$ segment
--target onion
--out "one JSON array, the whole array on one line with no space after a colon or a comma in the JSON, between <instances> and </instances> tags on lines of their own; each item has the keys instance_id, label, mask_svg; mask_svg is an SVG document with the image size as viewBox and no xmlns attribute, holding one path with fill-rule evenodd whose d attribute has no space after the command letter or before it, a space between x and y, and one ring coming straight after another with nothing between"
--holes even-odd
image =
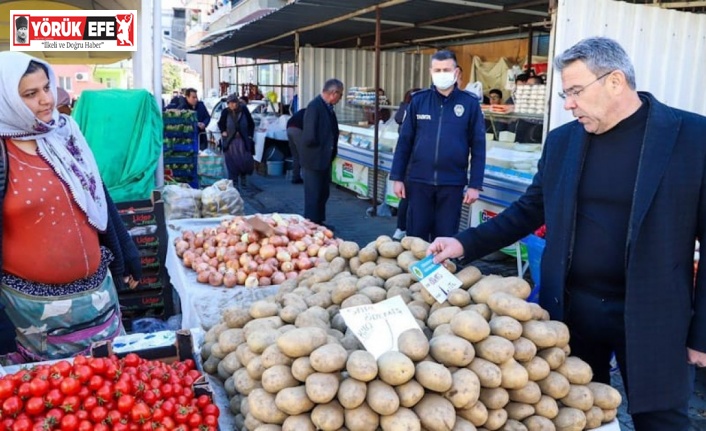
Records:
<instances>
[{"instance_id":1,"label":"onion","mask_svg":"<svg viewBox=\"0 0 706 431\"><path fill-rule=\"evenodd\" d=\"M239 260L240 265L244 268L251 262L252 258L252 256L246 253L244 253L240 255Z\"/></svg>"},{"instance_id":2,"label":"onion","mask_svg":"<svg viewBox=\"0 0 706 431\"><path fill-rule=\"evenodd\" d=\"M204 254L205 254L210 258L212 258L216 256L217 249L214 247L208 247L207 249L206 247Z\"/></svg>"},{"instance_id":3,"label":"onion","mask_svg":"<svg viewBox=\"0 0 706 431\"><path fill-rule=\"evenodd\" d=\"M283 236L280 236L282 243L283 246L289 244L290 240L289 239L286 235L281 235Z\"/></svg>"},{"instance_id":4,"label":"onion","mask_svg":"<svg viewBox=\"0 0 706 431\"><path fill-rule=\"evenodd\" d=\"M175 245L177 256L182 257L185 251L189 249L190 246L188 242L183 240L178 240Z\"/></svg>"},{"instance_id":5,"label":"onion","mask_svg":"<svg viewBox=\"0 0 706 431\"><path fill-rule=\"evenodd\" d=\"M294 271L290 272L288 272L285 274L287 279L294 279L298 277L298 273Z\"/></svg>"},{"instance_id":6,"label":"onion","mask_svg":"<svg viewBox=\"0 0 706 431\"><path fill-rule=\"evenodd\" d=\"M289 238L296 241L301 239L306 235L305 231L301 228L297 226L291 226L287 228L287 234Z\"/></svg>"},{"instance_id":7,"label":"onion","mask_svg":"<svg viewBox=\"0 0 706 431\"><path fill-rule=\"evenodd\" d=\"M292 257L289 252L281 250L276 255L277 260L280 262L288 262L292 260Z\"/></svg>"},{"instance_id":8,"label":"onion","mask_svg":"<svg viewBox=\"0 0 706 431\"><path fill-rule=\"evenodd\" d=\"M209 276L208 281L210 285L215 287L220 286L223 284L223 275L220 273L216 271L212 271Z\"/></svg>"},{"instance_id":9,"label":"onion","mask_svg":"<svg viewBox=\"0 0 706 431\"><path fill-rule=\"evenodd\" d=\"M317 256L317 255L319 252L320 246L316 244L311 244L307 249L307 254L311 257Z\"/></svg>"},{"instance_id":10,"label":"onion","mask_svg":"<svg viewBox=\"0 0 706 431\"><path fill-rule=\"evenodd\" d=\"M306 250L309 244L302 240L297 240L299 241L294 242L294 247L301 252Z\"/></svg>"},{"instance_id":11,"label":"onion","mask_svg":"<svg viewBox=\"0 0 706 431\"><path fill-rule=\"evenodd\" d=\"M298 269L302 271L307 270L313 267L313 263L308 257L303 256L299 258L298 258L296 262L296 265Z\"/></svg>"},{"instance_id":12,"label":"onion","mask_svg":"<svg viewBox=\"0 0 706 431\"><path fill-rule=\"evenodd\" d=\"M187 241L191 242L193 241L195 237L195 233L193 231L189 230L185 230L182 234L182 238Z\"/></svg>"},{"instance_id":13,"label":"onion","mask_svg":"<svg viewBox=\"0 0 706 431\"><path fill-rule=\"evenodd\" d=\"M254 256L258 254L260 247L260 245L256 242L252 242L254 243L250 243L247 248L247 251L249 254Z\"/></svg>"},{"instance_id":14,"label":"onion","mask_svg":"<svg viewBox=\"0 0 706 431\"><path fill-rule=\"evenodd\" d=\"M235 273L230 271L227 271L223 277L223 283L226 288L231 288L237 285L237 277Z\"/></svg>"},{"instance_id":15,"label":"onion","mask_svg":"<svg viewBox=\"0 0 706 431\"><path fill-rule=\"evenodd\" d=\"M263 259L268 259L274 257L276 254L276 249L274 245L272 244L267 244L260 247L259 254Z\"/></svg>"},{"instance_id":16,"label":"onion","mask_svg":"<svg viewBox=\"0 0 706 431\"><path fill-rule=\"evenodd\" d=\"M271 278L272 284L276 285L280 285L281 284L286 280L286 275L282 272L278 271L273 274Z\"/></svg>"},{"instance_id":17,"label":"onion","mask_svg":"<svg viewBox=\"0 0 706 431\"><path fill-rule=\"evenodd\" d=\"M198 273L204 272L209 270L210 266L207 262L199 261L201 262L196 263L196 267L194 268L193 269Z\"/></svg>"},{"instance_id":18,"label":"onion","mask_svg":"<svg viewBox=\"0 0 706 431\"><path fill-rule=\"evenodd\" d=\"M262 264L257 267L257 272L258 276L263 277L270 277L272 276L274 272L274 268L271 266L267 264Z\"/></svg>"},{"instance_id":19,"label":"onion","mask_svg":"<svg viewBox=\"0 0 706 431\"><path fill-rule=\"evenodd\" d=\"M218 247L216 250L216 254L215 256L220 262L224 261L227 249L226 247Z\"/></svg>"},{"instance_id":20,"label":"onion","mask_svg":"<svg viewBox=\"0 0 706 431\"><path fill-rule=\"evenodd\" d=\"M206 271L201 271L197 273L197 281L200 283L206 283L209 281L210 271L208 270L204 270Z\"/></svg>"},{"instance_id":21,"label":"onion","mask_svg":"<svg viewBox=\"0 0 706 431\"><path fill-rule=\"evenodd\" d=\"M281 271L287 273L295 270L295 266L293 262L290 261L282 262L282 263L280 267Z\"/></svg>"},{"instance_id":22,"label":"onion","mask_svg":"<svg viewBox=\"0 0 706 431\"><path fill-rule=\"evenodd\" d=\"M268 277L260 277L258 281L259 285L262 286L270 286L272 283L271 279Z\"/></svg>"},{"instance_id":23,"label":"onion","mask_svg":"<svg viewBox=\"0 0 706 431\"><path fill-rule=\"evenodd\" d=\"M258 243L260 239L260 235L257 231L253 231L249 233L249 241L251 242Z\"/></svg>"},{"instance_id":24,"label":"onion","mask_svg":"<svg viewBox=\"0 0 706 431\"><path fill-rule=\"evenodd\" d=\"M235 246L239 241L239 237L235 235L229 235L227 239L227 242L228 246Z\"/></svg>"},{"instance_id":25,"label":"onion","mask_svg":"<svg viewBox=\"0 0 706 431\"><path fill-rule=\"evenodd\" d=\"M189 266L190 268L195 257L195 253L191 250L187 250L182 256L183 260L183 265L188 268Z\"/></svg>"},{"instance_id":26,"label":"onion","mask_svg":"<svg viewBox=\"0 0 706 431\"><path fill-rule=\"evenodd\" d=\"M256 273L257 269L259 265L257 262L251 260L245 268L244 268L247 273L250 274Z\"/></svg>"},{"instance_id":27,"label":"onion","mask_svg":"<svg viewBox=\"0 0 706 431\"><path fill-rule=\"evenodd\" d=\"M230 260L226 262L226 268L232 270L237 271L239 268L240 270L240 264L238 260Z\"/></svg>"},{"instance_id":28,"label":"onion","mask_svg":"<svg viewBox=\"0 0 706 431\"><path fill-rule=\"evenodd\" d=\"M213 257L208 262L211 267L216 268L218 266L219 262L217 258Z\"/></svg>"},{"instance_id":29,"label":"onion","mask_svg":"<svg viewBox=\"0 0 706 431\"><path fill-rule=\"evenodd\" d=\"M278 226L274 228L274 234L278 236L286 236L287 232L286 228L279 226Z\"/></svg>"},{"instance_id":30,"label":"onion","mask_svg":"<svg viewBox=\"0 0 706 431\"><path fill-rule=\"evenodd\" d=\"M256 275L251 275L249 276L248 276L244 283L245 286L249 288L253 288L258 286L259 285L259 281Z\"/></svg>"},{"instance_id":31,"label":"onion","mask_svg":"<svg viewBox=\"0 0 706 431\"><path fill-rule=\"evenodd\" d=\"M286 250L290 255L292 258L296 258L300 253L300 250L293 244L295 243L291 243L287 246Z\"/></svg>"},{"instance_id":32,"label":"onion","mask_svg":"<svg viewBox=\"0 0 706 431\"><path fill-rule=\"evenodd\" d=\"M279 235L275 235L271 237L269 242L272 246L277 247L283 246L282 245L282 240L280 236Z\"/></svg>"},{"instance_id":33,"label":"onion","mask_svg":"<svg viewBox=\"0 0 706 431\"><path fill-rule=\"evenodd\" d=\"M270 265L274 268L280 267L279 266L280 262L274 257L266 259L264 263L266 263Z\"/></svg>"},{"instance_id":34,"label":"onion","mask_svg":"<svg viewBox=\"0 0 706 431\"><path fill-rule=\"evenodd\" d=\"M235 245L236 252L239 254L242 254L247 252L247 243L243 242L237 242Z\"/></svg>"},{"instance_id":35,"label":"onion","mask_svg":"<svg viewBox=\"0 0 706 431\"><path fill-rule=\"evenodd\" d=\"M203 234L200 233L196 235L194 239L194 246L198 248L198 247L202 247L204 243L204 238Z\"/></svg>"},{"instance_id":36,"label":"onion","mask_svg":"<svg viewBox=\"0 0 706 431\"><path fill-rule=\"evenodd\" d=\"M240 285L244 285L248 275L245 271L241 269L236 272L237 284Z\"/></svg>"}]
</instances>

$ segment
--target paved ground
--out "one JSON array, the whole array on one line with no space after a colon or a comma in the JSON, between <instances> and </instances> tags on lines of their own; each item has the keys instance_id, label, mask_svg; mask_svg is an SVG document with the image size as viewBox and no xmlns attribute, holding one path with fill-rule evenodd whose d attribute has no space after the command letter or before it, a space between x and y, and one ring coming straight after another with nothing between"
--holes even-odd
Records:
<instances>
[{"instance_id":1,"label":"paved ground","mask_svg":"<svg viewBox=\"0 0 706 431\"><path fill-rule=\"evenodd\" d=\"M329 223L335 225L337 237L354 241L362 246L382 235L392 235L396 227L396 217L371 217L368 211L371 206L371 200L359 200L354 193L331 185L331 194L327 207L327 218ZM249 185L243 192L246 214L277 212L303 214L303 185L294 185L285 177L269 177L256 174L249 178ZM697 374L695 389L690 403L691 431L706 430L706 370L699 370ZM484 274L517 275L515 259L500 255L492 259L486 259L473 262ZM635 430L624 405L621 409L619 417L622 430ZM613 376L614 387L623 388L619 373L615 372ZM532 281L528 272L527 279Z\"/></svg>"}]
</instances>

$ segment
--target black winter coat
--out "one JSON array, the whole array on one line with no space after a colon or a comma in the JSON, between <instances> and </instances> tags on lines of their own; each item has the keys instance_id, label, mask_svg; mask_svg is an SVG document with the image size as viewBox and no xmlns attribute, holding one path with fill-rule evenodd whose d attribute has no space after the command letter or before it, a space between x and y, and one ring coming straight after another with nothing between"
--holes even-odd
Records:
<instances>
[{"instance_id":1,"label":"black winter coat","mask_svg":"<svg viewBox=\"0 0 706 431\"><path fill-rule=\"evenodd\" d=\"M321 96L319 95L311 101L306 109L304 117L301 145L297 147L302 168L314 170L323 170L330 169L331 164L337 153L339 132L337 120L335 113L331 111Z\"/></svg>"}]
</instances>

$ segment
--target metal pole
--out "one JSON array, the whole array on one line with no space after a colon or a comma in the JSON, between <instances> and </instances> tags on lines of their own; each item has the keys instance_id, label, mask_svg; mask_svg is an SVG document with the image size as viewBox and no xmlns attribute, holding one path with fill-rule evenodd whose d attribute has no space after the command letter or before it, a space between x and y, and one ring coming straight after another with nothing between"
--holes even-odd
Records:
<instances>
[{"instance_id":1,"label":"metal pole","mask_svg":"<svg viewBox=\"0 0 706 431\"><path fill-rule=\"evenodd\" d=\"M530 24L529 28L528 37L528 56L527 54L528 62L528 73L530 73L532 69L532 63L533 41L533 37L534 33L533 28Z\"/></svg>"},{"instance_id":2,"label":"metal pole","mask_svg":"<svg viewBox=\"0 0 706 431\"><path fill-rule=\"evenodd\" d=\"M372 210L371 214L373 217L377 216L378 179L379 165L379 110L380 102L379 98L380 80L380 53L381 13L381 9L376 6L375 49L375 87L374 122L374 152L373 175L374 179L373 186L373 197Z\"/></svg>"}]
</instances>

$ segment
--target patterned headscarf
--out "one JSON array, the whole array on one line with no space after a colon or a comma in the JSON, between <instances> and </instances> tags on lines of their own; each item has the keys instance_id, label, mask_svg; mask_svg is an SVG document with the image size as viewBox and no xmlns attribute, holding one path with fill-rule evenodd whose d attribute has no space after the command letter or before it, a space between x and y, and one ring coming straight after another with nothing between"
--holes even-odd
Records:
<instances>
[{"instance_id":1,"label":"patterned headscarf","mask_svg":"<svg viewBox=\"0 0 706 431\"><path fill-rule=\"evenodd\" d=\"M38 147L38 154L47 162L70 191L75 202L86 215L90 224L100 231L105 231L108 219L107 204L102 181L93 155L76 122L70 117L59 113L55 107L51 120L47 123L39 120L25 104L19 93L19 84L31 61L43 64L48 70L50 85L55 101L57 97L57 80L52 68L48 63L20 52L0 51L0 139L27 140L36 140Z\"/></svg>"}]
</instances>

